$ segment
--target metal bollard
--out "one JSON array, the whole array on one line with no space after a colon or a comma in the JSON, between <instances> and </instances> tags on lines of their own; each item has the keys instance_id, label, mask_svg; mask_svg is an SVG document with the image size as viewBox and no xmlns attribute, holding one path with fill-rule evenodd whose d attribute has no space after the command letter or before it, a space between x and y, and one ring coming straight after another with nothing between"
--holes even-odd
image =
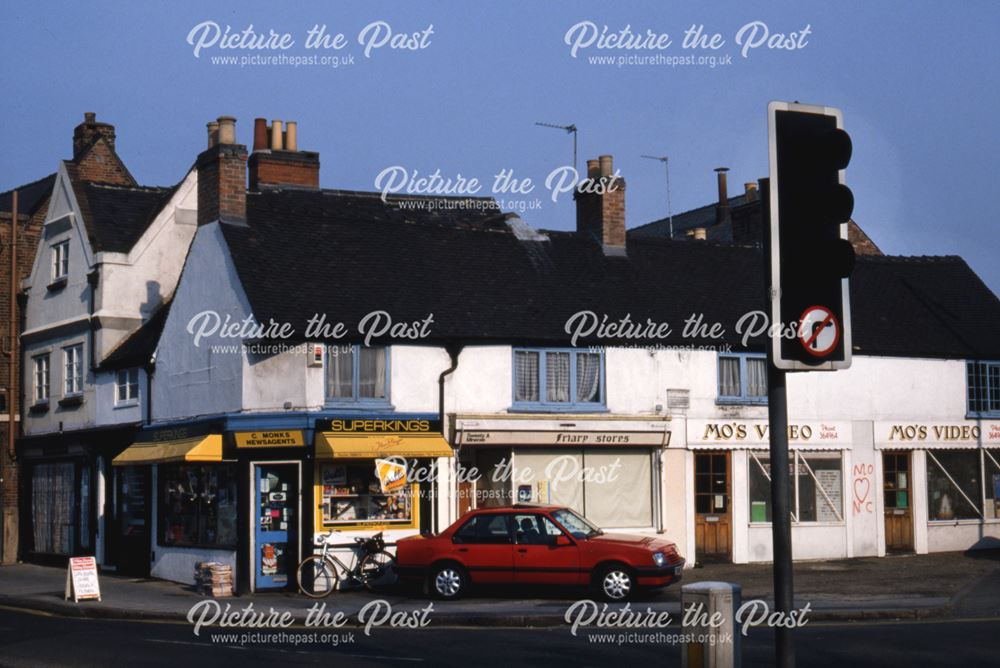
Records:
<instances>
[{"instance_id":1,"label":"metal bollard","mask_svg":"<svg viewBox=\"0 0 1000 668\"><path fill-rule=\"evenodd\" d=\"M741 586L733 583L707 581L683 585L682 590L682 615L683 632L688 638L682 649L682 665L686 668L741 668L740 636L735 623L735 614L741 604Z\"/></svg>"}]
</instances>

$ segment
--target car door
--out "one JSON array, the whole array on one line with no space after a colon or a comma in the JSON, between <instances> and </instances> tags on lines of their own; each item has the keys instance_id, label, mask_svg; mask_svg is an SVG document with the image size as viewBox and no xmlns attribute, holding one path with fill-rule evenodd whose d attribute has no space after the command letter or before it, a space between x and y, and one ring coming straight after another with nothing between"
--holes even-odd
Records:
<instances>
[{"instance_id":1,"label":"car door","mask_svg":"<svg viewBox=\"0 0 1000 668\"><path fill-rule=\"evenodd\" d=\"M498 513L482 513L471 518L456 531L452 538L454 558L464 565L473 583L509 583L513 581L513 546L510 528L510 515Z\"/></svg>"},{"instance_id":2,"label":"car door","mask_svg":"<svg viewBox=\"0 0 1000 668\"><path fill-rule=\"evenodd\" d=\"M516 583L557 584L575 585L583 582L580 566L580 551L575 540L564 532L543 513L522 513L513 515L513 527L515 537L514 554L514 574Z\"/></svg>"}]
</instances>

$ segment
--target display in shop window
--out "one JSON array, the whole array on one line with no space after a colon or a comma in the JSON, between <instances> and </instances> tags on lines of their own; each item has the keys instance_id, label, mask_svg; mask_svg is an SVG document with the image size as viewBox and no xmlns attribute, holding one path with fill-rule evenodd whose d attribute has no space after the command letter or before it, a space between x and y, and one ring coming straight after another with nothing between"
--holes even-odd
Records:
<instances>
[{"instance_id":1,"label":"display in shop window","mask_svg":"<svg viewBox=\"0 0 1000 668\"><path fill-rule=\"evenodd\" d=\"M412 522L412 485L402 485L397 491L383 491L383 485L372 460L365 463L324 466L321 471L322 495L322 522L324 526L332 526L362 523L381 524L385 523L404 524Z\"/></svg>"}]
</instances>

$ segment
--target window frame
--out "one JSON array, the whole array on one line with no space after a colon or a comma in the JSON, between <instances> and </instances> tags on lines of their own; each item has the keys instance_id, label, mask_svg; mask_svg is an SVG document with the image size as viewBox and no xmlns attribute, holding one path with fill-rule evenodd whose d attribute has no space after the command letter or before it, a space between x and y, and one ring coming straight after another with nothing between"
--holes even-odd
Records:
<instances>
[{"instance_id":1,"label":"window frame","mask_svg":"<svg viewBox=\"0 0 1000 668\"><path fill-rule=\"evenodd\" d=\"M139 405L141 394L139 371L138 367L132 367L130 368L116 370L115 374L114 393L114 405L117 407L125 407ZM126 381L124 385L126 389L126 398L120 399L120 389L122 386L120 374L126 374ZM135 375L135 393L133 397L129 389L133 384L130 377L133 372Z\"/></svg>"},{"instance_id":2,"label":"window frame","mask_svg":"<svg viewBox=\"0 0 1000 668\"><path fill-rule=\"evenodd\" d=\"M32 356L33 368L33 405L47 405L51 398L51 352L46 352ZM39 383L39 362L44 361L44 384ZM44 387L44 397L40 395L39 389Z\"/></svg>"},{"instance_id":3,"label":"window frame","mask_svg":"<svg viewBox=\"0 0 1000 668\"><path fill-rule=\"evenodd\" d=\"M925 494L927 501L927 523L933 525L953 525L957 523L983 523L994 521L995 518L987 518L985 512L987 498L985 484L986 462L986 448L951 448L939 450L936 455L933 449L927 449L926 454L928 461L926 465L925 484ZM931 506L934 502L931 489L931 472L934 468L938 469L944 476L948 483L946 487L963 499L969 504L978 516L972 517L932 518ZM978 507L975 499L970 498L957 482L954 475L938 458L944 453L963 453L978 454Z\"/></svg>"},{"instance_id":4,"label":"window frame","mask_svg":"<svg viewBox=\"0 0 1000 668\"><path fill-rule=\"evenodd\" d=\"M83 395L84 379L83 356L83 343L76 343L62 347L63 357L63 397L76 397ZM73 363L74 374L71 379L70 372L70 354L73 351L75 359ZM70 381L78 381L78 385L74 382L74 389L70 389Z\"/></svg>"},{"instance_id":5,"label":"window frame","mask_svg":"<svg viewBox=\"0 0 1000 668\"><path fill-rule=\"evenodd\" d=\"M716 380L717 394L717 404L735 404L768 405L768 397L766 393L762 396L750 396L748 392L748 383L747 364L748 360L763 360L765 365L765 375L767 371L766 354L762 353L740 352L736 353L718 353L717 358ZM721 360L726 359L734 359L739 359L740 389L740 395L723 395L720 375L721 369Z\"/></svg>"},{"instance_id":6,"label":"window frame","mask_svg":"<svg viewBox=\"0 0 1000 668\"><path fill-rule=\"evenodd\" d=\"M239 514L239 468L234 461L208 463L176 462L157 464L157 468L153 490L156 500L156 510L155 519L157 528L155 540L158 547L188 549L238 550L240 525ZM237 508L237 515L233 520L235 527L233 544L215 541L202 543L197 541L187 543L167 542L163 528L169 526L168 521L171 511L166 508L164 484L170 477L170 469L194 468L200 470L217 467L230 469L228 474L232 483L236 485L236 492L231 502ZM203 500L199 494L199 501L195 514L195 525L199 531L202 525L202 515L206 512ZM203 479L199 473L198 485L203 486Z\"/></svg>"},{"instance_id":7,"label":"window frame","mask_svg":"<svg viewBox=\"0 0 1000 668\"><path fill-rule=\"evenodd\" d=\"M380 409L391 408L391 346L364 346L360 344L328 344L324 349L323 379L324 399L324 406L331 407L373 408ZM359 397L360 373L360 352L361 348L383 348L385 352L385 374L384 397ZM352 346L352 397L330 397L329 392L328 375L329 371L330 349L334 347L345 347L348 345Z\"/></svg>"},{"instance_id":8,"label":"window frame","mask_svg":"<svg viewBox=\"0 0 1000 668\"><path fill-rule=\"evenodd\" d=\"M846 524L845 456L843 450L789 450L790 464L796 474L790 476L790 494L791 498L790 517L792 526L842 526ZM820 520L817 506L817 520L801 520L800 477L798 473L800 466L804 466L808 475L812 478L817 490L821 492L823 499L837 516L837 520ZM826 492L820 484L815 470L808 462L808 456L817 454L837 454L840 465L840 509L836 508ZM751 495L750 477L754 466L762 474L770 485L770 472L764 469L764 465L760 460L762 455L771 466L769 451L746 450L748 454L747 495L748 509L752 512L753 499ZM772 514L772 521L749 521L750 526L770 526L773 521L773 508L769 507L769 514Z\"/></svg>"},{"instance_id":9,"label":"window frame","mask_svg":"<svg viewBox=\"0 0 1000 668\"><path fill-rule=\"evenodd\" d=\"M513 347L511 353L511 412L607 412L606 357L603 350L594 350L575 348L553 347ZM553 353L570 354L570 375L569 380L570 400L565 402L547 401L546 392L547 356ZM598 400L594 402L579 402L577 396L577 359L579 354L593 354L599 356L599 385ZM519 401L516 396L517 384L517 353L538 353L538 401Z\"/></svg>"},{"instance_id":10,"label":"window frame","mask_svg":"<svg viewBox=\"0 0 1000 668\"><path fill-rule=\"evenodd\" d=\"M973 410L973 392L978 389L982 394L984 391L989 403L989 394L994 393L1000 398L1000 387L991 387L989 380L989 370L996 367L1000 374L1000 361L988 360L966 360L966 405L968 418L1000 418L1000 404L997 410ZM984 377L986 384L985 388L974 387L969 381ZM983 369L981 377L979 371Z\"/></svg>"},{"instance_id":11,"label":"window frame","mask_svg":"<svg viewBox=\"0 0 1000 668\"><path fill-rule=\"evenodd\" d=\"M70 241L67 239L51 244L51 280L54 282L68 278L69 270L69 247Z\"/></svg>"}]
</instances>

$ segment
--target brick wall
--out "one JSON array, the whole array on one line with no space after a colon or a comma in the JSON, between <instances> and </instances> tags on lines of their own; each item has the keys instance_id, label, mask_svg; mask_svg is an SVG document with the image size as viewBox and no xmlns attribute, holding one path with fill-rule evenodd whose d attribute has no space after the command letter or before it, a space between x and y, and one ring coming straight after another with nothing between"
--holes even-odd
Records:
<instances>
[{"instance_id":1,"label":"brick wall","mask_svg":"<svg viewBox=\"0 0 1000 668\"><path fill-rule=\"evenodd\" d=\"M82 180L129 186L136 185L136 182L116 153L116 133L113 125L96 121L96 114L87 111L84 115L84 122L74 128L73 141L73 160L78 166L78 174Z\"/></svg>"},{"instance_id":2,"label":"brick wall","mask_svg":"<svg viewBox=\"0 0 1000 668\"><path fill-rule=\"evenodd\" d=\"M319 154L314 152L256 151L249 157L249 181L251 190L258 190L260 186L291 186L309 188L319 188Z\"/></svg>"},{"instance_id":3,"label":"brick wall","mask_svg":"<svg viewBox=\"0 0 1000 668\"><path fill-rule=\"evenodd\" d=\"M626 243L625 202L625 192L626 186L624 178L600 177L601 183L596 187L600 192L579 192L575 194L576 202L577 232L595 237L606 247L624 248Z\"/></svg>"},{"instance_id":4,"label":"brick wall","mask_svg":"<svg viewBox=\"0 0 1000 668\"><path fill-rule=\"evenodd\" d=\"M237 144L219 144L199 154L196 162L198 173L198 224L203 225L219 220L246 220L246 170L247 152L245 146Z\"/></svg>"}]
</instances>

